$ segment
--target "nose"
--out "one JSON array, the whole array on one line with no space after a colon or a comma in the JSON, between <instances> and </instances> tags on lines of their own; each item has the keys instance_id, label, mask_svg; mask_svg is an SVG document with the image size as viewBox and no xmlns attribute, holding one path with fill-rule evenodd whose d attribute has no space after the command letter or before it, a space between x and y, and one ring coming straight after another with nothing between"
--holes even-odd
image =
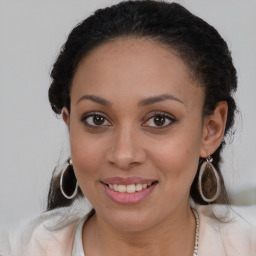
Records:
<instances>
[{"instance_id":1,"label":"nose","mask_svg":"<svg viewBox=\"0 0 256 256\"><path fill-rule=\"evenodd\" d=\"M112 138L111 145L108 152L107 157L109 162L114 165L121 169L127 170L132 168L134 166L139 165L145 162L146 156L145 150L143 148L141 139L137 132L127 126L122 128L121 128L117 131L115 133Z\"/></svg>"}]
</instances>

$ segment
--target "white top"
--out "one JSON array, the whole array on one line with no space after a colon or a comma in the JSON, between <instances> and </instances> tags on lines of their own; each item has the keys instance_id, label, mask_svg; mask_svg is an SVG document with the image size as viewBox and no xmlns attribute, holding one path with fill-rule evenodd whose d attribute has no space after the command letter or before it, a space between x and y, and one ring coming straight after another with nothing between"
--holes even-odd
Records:
<instances>
[{"instance_id":1,"label":"white top","mask_svg":"<svg viewBox=\"0 0 256 256\"><path fill-rule=\"evenodd\" d=\"M86 219L87 218L82 218L76 230L74 241L72 252L72 256L85 256L84 253L82 241L82 231L84 223Z\"/></svg>"},{"instance_id":2,"label":"white top","mask_svg":"<svg viewBox=\"0 0 256 256\"><path fill-rule=\"evenodd\" d=\"M10 237L11 252L0 256L84 256L82 241L82 227L88 216L83 215L89 213L91 208L74 210L74 207L67 207L44 213L24 226L17 232ZM198 256L256 256L256 205L251 207L231 207L235 210L230 210L228 218L229 222L219 222L210 216L214 213L219 217L227 215L227 206L214 206L197 206L196 208L199 215L200 224L199 235L199 243Z\"/></svg>"}]
</instances>

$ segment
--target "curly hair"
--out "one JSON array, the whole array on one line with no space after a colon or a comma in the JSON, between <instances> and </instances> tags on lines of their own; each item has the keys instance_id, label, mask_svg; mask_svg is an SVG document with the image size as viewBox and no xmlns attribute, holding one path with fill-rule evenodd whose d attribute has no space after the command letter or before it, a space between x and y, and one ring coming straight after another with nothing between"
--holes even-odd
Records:
<instances>
[{"instance_id":1,"label":"curly hair","mask_svg":"<svg viewBox=\"0 0 256 256\"><path fill-rule=\"evenodd\" d=\"M56 114L60 114L64 106L70 111L70 90L73 78L79 63L87 54L97 47L111 40L124 37L148 38L166 46L177 52L189 69L192 76L204 90L204 98L203 115L207 115L212 114L218 102L222 101L226 101L228 105L228 113L225 131L225 135L231 131L234 122L234 118L236 110L236 104L232 96L237 88L237 79L236 70L233 64L231 55L227 44L216 30L216 29L200 18L194 15L177 3L171 3L148 0L140 1L125 1L113 6L98 10L92 15L80 23L71 31L66 42L63 46L51 72L52 83L49 89L49 99L52 109ZM48 210L58 207L71 204L73 202L63 199L59 190L57 177L53 177L51 183L48 199ZM219 200L229 202L220 170L221 154L221 150L225 144L224 140L213 155L213 163L221 177L222 193ZM198 170L190 190L190 194L194 201L199 204L205 203L200 196L197 188L198 174ZM201 161L199 161L199 168Z\"/></svg>"}]
</instances>

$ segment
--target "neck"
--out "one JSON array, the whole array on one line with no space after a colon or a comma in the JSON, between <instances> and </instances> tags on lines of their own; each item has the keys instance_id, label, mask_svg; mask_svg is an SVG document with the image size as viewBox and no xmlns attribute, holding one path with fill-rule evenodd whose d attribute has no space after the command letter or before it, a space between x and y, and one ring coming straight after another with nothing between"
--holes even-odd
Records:
<instances>
[{"instance_id":1,"label":"neck","mask_svg":"<svg viewBox=\"0 0 256 256\"><path fill-rule=\"evenodd\" d=\"M148 229L134 232L129 232L117 230L106 223L96 214L88 221L84 227L83 234L83 243L85 250L85 255L95 256L100 255L112 256L121 255L133 255L143 256L144 255L150 256L157 255L162 256L171 255L188 256L193 255L196 225L194 216L190 208L186 206L186 210L181 212L179 211L158 223L157 225L153 226Z\"/></svg>"}]
</instances>

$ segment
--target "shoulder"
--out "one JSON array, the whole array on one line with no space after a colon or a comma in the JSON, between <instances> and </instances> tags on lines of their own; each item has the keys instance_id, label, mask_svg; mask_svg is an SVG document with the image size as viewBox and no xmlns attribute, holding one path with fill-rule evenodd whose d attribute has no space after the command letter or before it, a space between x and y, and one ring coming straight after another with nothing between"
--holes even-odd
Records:
<instances>
[{"instance_id":1,"label":"shoulder","mask_svg":"<svg viewBox=\"0 0 256 256\"><path fill-rule=\"evenodd\" d=\"M256 206L239 207L231 206L213 205L211 206L200 206L197 208L199 215L200 222L199 243L199 251L202 255L207 254L208 256L213 255L217 255L222 256L226 255L239 256L256 256Z\"/></svg>"},{"instance_id":2,"label":"shoulder","mask_svg":"<svg viewBox=\"0 0 256 256\"><path fill-rule=\"evenodd\" d=\"M13 235L10 236L10 244L11 248L12 256L35 256L33 255L42 256L70 256L72 252L73 243L76 230L80 220L87 214L90 212L90 208L83 210L75 210L69 206L65 208L60 208L52 211L46 212L35 218L27 222L18 228Z\"/></svg>"}]
</instances>

